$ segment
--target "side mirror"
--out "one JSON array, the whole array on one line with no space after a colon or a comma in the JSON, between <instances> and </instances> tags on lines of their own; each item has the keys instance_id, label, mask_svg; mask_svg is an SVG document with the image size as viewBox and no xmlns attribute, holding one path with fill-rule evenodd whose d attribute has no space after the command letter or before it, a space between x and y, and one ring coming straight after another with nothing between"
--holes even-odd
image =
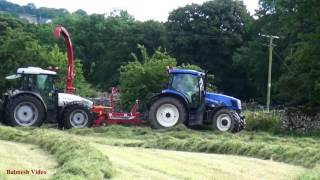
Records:
<instances>
[{"instance_id":1,"label":"side mirror","mask_svg":"<svg viewBox=\"0 0 320 180\"><path fill-rule=\"evenodd\" d=\"M170 70L173 68L169 66L166 66L167 73L170 74Z\"/></svg>"}]
</instances>

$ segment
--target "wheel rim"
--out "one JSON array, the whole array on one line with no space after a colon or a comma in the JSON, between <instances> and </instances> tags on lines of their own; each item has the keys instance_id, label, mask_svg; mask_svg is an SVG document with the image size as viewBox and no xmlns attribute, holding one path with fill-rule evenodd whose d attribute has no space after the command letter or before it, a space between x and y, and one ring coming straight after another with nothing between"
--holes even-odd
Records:
<instances>
[{"instance_id":1,"label":"wheel rim","mask_svg":"<svg viewBox=\"0 0 320 180\"><path fill-rule=\"evenodd\" d=\"M174 126L178 122L179 116L179 112L176 106L175 106L171 104L163 104L157 109L156 116L158 122L161 126L166 127L170 127Z\"/></svg>"},{"instance_id":2,"label":"wheel rim","mask_svg":"<svg viewBox=\"0 0 320 180\"><path fill-rule=\"evenodd\" d=\"M86 127L88 123L88 117L87 113L83 110L77 110L73 111L70 115L70 123L72 126L73 127Z\"/></svg>"},{"instance_id":3,"label":"wheel rim","mask_svg":"<svg viewBox=\"0 0 320 180\"><path fill-rule=\"evenodd\" d=\"M231 118L229 114L220 114L217 119L217 128L221 131L228 131L230 129L231 125Z\"/></svg>"},{"instance_id":4,"label":"wheel rim","mask_svg":"<svg viewBox=\"0 0 320 180\"><path fill-rule=\"evenodd\" d=\"M22 126L32 126L37 120L39 115L38 110L33 103L27 102L22 102L15 107L14 112L14 118L17 123Z\"/></svg>"}]
</instances>

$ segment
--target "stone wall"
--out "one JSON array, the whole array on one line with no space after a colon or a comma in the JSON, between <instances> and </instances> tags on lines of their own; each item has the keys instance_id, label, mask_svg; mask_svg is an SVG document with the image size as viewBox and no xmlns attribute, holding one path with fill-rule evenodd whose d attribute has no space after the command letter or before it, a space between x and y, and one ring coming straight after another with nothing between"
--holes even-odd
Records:
<instances>
[{"instance_id":1,"label":"stone wall","mask_svg":"<svg viewBox=\"0 0 320 180\"><path fill-rule=\"evenodd\" d=\"M283 118L283 128L287 130L294 131L305 132L313 130L320 130L320 108L288 108L287 110L286 108Z\"/></svg>"}]
</instances>

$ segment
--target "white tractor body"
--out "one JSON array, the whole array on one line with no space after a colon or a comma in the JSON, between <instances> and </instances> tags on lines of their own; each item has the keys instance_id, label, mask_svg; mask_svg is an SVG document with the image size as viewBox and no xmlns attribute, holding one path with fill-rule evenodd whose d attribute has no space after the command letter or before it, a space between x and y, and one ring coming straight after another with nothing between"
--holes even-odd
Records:
<instances>
[{"instance_id":1,"label":"white tractor body","mask_svg":"<svg viewBox=\"0 0 320 180\"><path fill-rule=\"evenodd\" d=\"M82 103L85 106L89 108L92 108L93 106L93 102L89 100L79 96L67 93L58 93L58 106L61 107L62 107L69 104L76 102Z\"/></svg>"}]
</instances>

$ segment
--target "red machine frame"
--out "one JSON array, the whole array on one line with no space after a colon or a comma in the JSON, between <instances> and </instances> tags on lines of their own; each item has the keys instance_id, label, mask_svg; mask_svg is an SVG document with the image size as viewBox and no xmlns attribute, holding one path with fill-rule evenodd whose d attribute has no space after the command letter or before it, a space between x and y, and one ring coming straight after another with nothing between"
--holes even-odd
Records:
<instances>
[{"instance_id":1,"label":"red machine frame","mask_svg":"<svg viewBox=\"0 0 320 180\"><path fill-rule=\"evenodd\" d=\"M139 106L139 102L137 99L131 110L129 113L120 112L116 112L115 107L115 97L119 94L119 90L113 86L112 91L110 98L111 103L111 107L99 106L95 106L90 110L98 116L94 121L93 126L99 126L115 124L141 124L144 122L140 119L141 113L137 111ZM74 93L75 89L73 84L74 78L74 55L70 35L65 28L61 26L56 26L54 33L57 39L63 36L67 47L68 61L68 68L66 86L66 92L72 94Z\"/></svg>"},{"instance_id":2,"label":"red machine frame","mask_svg":"<svg viewBox=\"0 0 320 180\"><path fill-rule=\"evenodd\" d=\"M92 112L93 112L99 116L96 118L93 126L103 126L115 124L141 124L144 122L139 118L141 118L141 114L138 110L139 106L139 100L136 100L135 104L132 107L130 112L128 113L120 112L116 112L115 107L116 102L115 99L116 97L119 93L119 89L112 87L112 92L110 97L110 101L111 107L101 106L94 106L92 110Z\"/></svg>"}]
</instances>

